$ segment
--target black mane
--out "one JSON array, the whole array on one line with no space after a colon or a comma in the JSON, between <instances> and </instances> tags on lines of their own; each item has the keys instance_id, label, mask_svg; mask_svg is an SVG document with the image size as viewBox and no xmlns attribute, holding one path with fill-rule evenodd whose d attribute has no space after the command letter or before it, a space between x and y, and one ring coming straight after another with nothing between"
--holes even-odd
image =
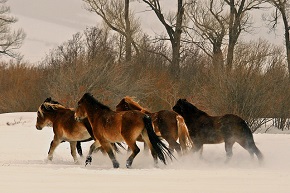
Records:
<instances>
[{"instance_id":1,"label":"black mane","mask_svg":"<svg viewBox=\"0 0 290 193\"><path fill-rule=\"evenodd\" d=\"M111 110L110 107L107 106L101 103L96 99L95 99L91 93L85 93L83 97L87 100L90 104L98 106L98 108L100 108L104 110Z\"/></svg>"},{"instance_id":2,"label":"black mane","mask_svg":"<svg viewBox=\"0 0 290 193\"><path fill-rule=\"evenodd\" d=\"M186 107L186 111L189 111L186 113L193 113L199 115L207 115L207 116L209 115L205 112L199 109L195 106L189 102L185 99L180 99L178 100L176 105L179 106L181 106ZM183 109L185 110L184 107Z\"/></svg>"}]
</instances>

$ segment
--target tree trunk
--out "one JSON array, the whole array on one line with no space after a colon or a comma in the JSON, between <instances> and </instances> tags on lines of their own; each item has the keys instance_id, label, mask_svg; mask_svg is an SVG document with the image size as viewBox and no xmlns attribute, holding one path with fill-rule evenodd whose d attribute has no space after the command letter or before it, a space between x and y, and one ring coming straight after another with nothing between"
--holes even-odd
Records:
<instances>
[{"instance_id":1,"label":"tree trunk","mask_svg":"<svg viewBox=\"0 0 290 193\"><path fill-rule=\"evenodd\" d=\"M175 79L175 80L179 80L180 78L180 52L181 42L182 26L184 10L183 4L183 0L178 0L178 8L177 12L176 27L173 36L174 37L171 41L172 47L172 60L171 73Z\"/></svg>"},{"instance_id":2,"label":"tree trunk","mask_svg":"<svg viewBox=\"0 0 290 193\"><path fill-rule=\"evenodd\" d=\"M290 40L289 33L289 27L286 14L285 11L287 10L280 10L281 12L284 25L285 41L286 50L287 58L288 69L289 81L290 79L290 42L289 38Z\"/></svg>"},{"instance_id":3,"label":"tree trunk","mask_svg":"<svg viewBox=\"0 0 290 193\"><path fill-rule=\"evenodd\" d=\"M132 52L131 43L132 45L131 30L129 16L129 0L125 0L125 25L126 23L125 32L126 36L125 39L126 37L125 48L125 60L127 61L131 61L132 56Z\"/></svg>"}]
</instances>

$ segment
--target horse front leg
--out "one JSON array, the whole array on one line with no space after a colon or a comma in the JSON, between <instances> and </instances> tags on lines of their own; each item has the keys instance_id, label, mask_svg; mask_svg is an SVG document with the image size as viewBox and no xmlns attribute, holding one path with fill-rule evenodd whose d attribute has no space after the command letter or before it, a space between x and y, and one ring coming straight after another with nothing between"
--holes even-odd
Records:
<instances>
[{"instance_id":1,"label":"horse front leg","mask_svg":"<svg viewBox=\"0 0 290 193\"><path fill-rule=\"evenodd\" d=\"M51 161L52 161L53 157L53 154L56 148L61 142L61 140L57 139L54 137L54 138L51 142L49 150L47 159Z\"/></svg>"},{"instance_id":2,"label":"horse front leg","mask_svg":"<svg viewBox=\"0 0 290 193\"><path fill-rule=\"evenodd\" d=\"M114 169L115 168L119 168L119 162L116 160L115 155L113 151L113 149L110 143L108 142L104 142L102 143L101 144L101 145L107 153L113 164Z\"/></svg>"},{"instance_id":3,"label":"horse front leg","mask_svg":"<svg viewBox=\"0 0 290 193\"><path fill-rule=\"evenodd\" d=\"M70 144L71 154L74 160L74 163L77 164L78 164L78 161L76 153L76 146L77 142L70 142Z\"/></svg>"},{"instance_id":4,"label":"horse front leg","mask_svg":"<svg viewBox=\"0 0 290 193\"><path fill-rule=\"evenodd\" d=\"M86 158L85 165L86 167L89 163L90 165L92 161L92 155L91 157L92 154L95 150L96 149L100 147L101 146L98 140L97 140L92 144L91 144L89 152Z\"/></svg>"}]
</instances>

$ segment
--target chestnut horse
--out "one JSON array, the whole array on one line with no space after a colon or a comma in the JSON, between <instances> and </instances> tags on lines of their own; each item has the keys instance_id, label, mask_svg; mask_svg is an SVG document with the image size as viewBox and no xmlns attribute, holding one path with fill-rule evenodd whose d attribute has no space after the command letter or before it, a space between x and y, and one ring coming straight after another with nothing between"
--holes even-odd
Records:
<instances>
[{"instance_id":1,"label":"chestnut horse","mask_svg":"<svg viewBox=\"0 0 290 193\"><path fill-rule=\"evenodd\" d=\"M185 152L192 147L192 141L189 135L188 129L182 116L175 112L174 111L164 110L152 113L147 110L141 106L135 101L131 97L125 96L119 103L116 107L116 111L138 110L150 116L152 120L155 132L155 133L160 135L168 142L170 150L176 150L181 155L181 150ZM179 138L179 144L177 141Z\"/></svg>"},{"instance_id":2,"label":"chestnut horse","mask_svg":"<svg viewBox=\"0 0 290 193\"><path fill-rule=\"evenodd\" d=\"M150 117L143 113L139 111L128 111L116 112L112 110L108 107L98 101L89 93L85 93L82 98L78 101L78 105L75 112L75 116L76 120L81 120L87 117L93 129L93 135L96 140L94 144L96 148L97 147L102 146L108 154L113 164L113 168L118 168L119 164L112 150L111 143L117 142L121 142L125 141L132 151L131 155L129 157L126 162L126 167L130 168L132 164L135 157L140 151L136 143L137 138L141 136L144 141L148 146L154 159L154 163L157 164L157 157L166 165L165 155L172 159L173 156L169 149L165 146L158 137L153 130L152 123ZM87 162L91 162L91 150L87 158Z\"/></svg>"},{"instance_id":3,"label":"chestnut horse","mask_svg":"<svg viewBox=\"0 0 290 193\"><path fill-rule=\"evenodd\" d=\"M243 119L238 116L232 114L228 114L221 116L209 116L207 113L200 110L192 104L185 99L179 99L173 108L173 110L183 116L187 125L191 137L196 151L200 150L203 146L203 144L215 144L225 142L225 148L227 157L227 161L229 161L233 154L232 151L233 144L236 142L249 152L251 156L256 155L260 163L262 162L263 156L259 149L256 147L251 130Z\"/></svg>"},{"instance_id":4,"label":"chestnut horse","mask_svg":"<svg viewBox=\"0 0 290 193\"><path fill-rule=\"evenodd\" d=\"M42 130L42 128L48 125L52 124L54 134L54 138L51 143L48 154L48 160L52 160L54 151L59 144L64 141L68 141L70 143L71 153L75 163L79 162L76 155L76 146L77 142L82 141L87 141L92 140L91 136L88 131L92 129L87 119L82 122L77 122L74 118L74 113L75 113L73 109L67 108L62 105L56 101L51 100L51 98L47 98L40 106L37 112L37 116L36 127L38 130ZM81 148L78 152L81 153Z\"/></svg>"}]
</instances>

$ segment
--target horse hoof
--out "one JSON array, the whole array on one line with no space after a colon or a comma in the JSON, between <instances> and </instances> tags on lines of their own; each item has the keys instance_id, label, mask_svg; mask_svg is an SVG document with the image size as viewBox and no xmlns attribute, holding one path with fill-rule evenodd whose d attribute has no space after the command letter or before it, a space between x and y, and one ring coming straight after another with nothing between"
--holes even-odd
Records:
<instances>
[{"instance_id":1,"label":"horse hoof","mask_svg":"<svg viewBox=\"0 0 290 193\"><path fill-rule=\"evenodd\" d=\"M132 164L132 161L131 160L127 160L126 165L127 168L131 168Z\"/></svg>"},{"instance_id":2,"label":"horse hoof","mask_svg":"<svg viewBox=\"0 0 290 193\"><path fill-rule=\"evenodd\" d=\"M113 167L115 168L119 168L119 163L113 163Z\"/></svg>"},{"instance_id":3,"label":"horse hoof","mask_svg":"<svg viewBox=\"0 0 290 193\"><path fill-rule=\"evenodd\" d=\"M93 157L89 156L86 158L85 165L86 167L89 163L90 165L92 161L92 158Z\"/></svg>"}]
</instances>

